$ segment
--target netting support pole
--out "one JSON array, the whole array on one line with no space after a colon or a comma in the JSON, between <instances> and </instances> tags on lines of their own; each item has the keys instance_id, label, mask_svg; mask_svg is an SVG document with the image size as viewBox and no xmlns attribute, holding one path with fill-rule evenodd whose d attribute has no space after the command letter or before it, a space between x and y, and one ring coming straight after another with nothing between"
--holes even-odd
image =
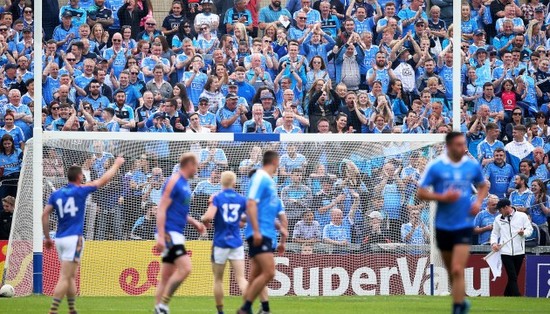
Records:
<instances>
[{"instance_id":1,"label":"netting support pole","mask_svg":"<svg viewBox=\"0 0 550 314\"><path fill-rule=\"evenodd\" d=\"M456 26L461 26L461 1L453 1L453 39L452 37L453 48L458 48L453 50L453 70L452 76L454 84L453 83L452 103L453 131L461 132L461 108L460 103L462 91L461 76L462 65L461 46L461 28Z\"/></svg>"},{"instance_id":2,"label":"netting support pole","mask_svg":"<svg viewBox=\"0 0 550 314\"><path fill-rule=\"evenodd\" d=\"M435 291L434 282L434 264L432 263L430 263L430 295L433 296L434 296L434 289Z\"/></svg>"},{"instance_id":3,"label":"netting support pole","mask_svg":"<svg viewBox=\"0 0 550 314\"><path fill-rule=\"evenodd\" d=\"M33 159L32 163L33 171L33 293L38 294L42 294L43 288L42 284L43 282L43 243L41 219L43 203L42 205L43 184L42 175L43 171L42 130L42 117L41 113L42 103L42 61L35 62L34 73L34 96L35 107L34 118L33 139L32 143L33 147ZM42 44L43 40L42 28L42 19L40 16L34 20L34 60L42 60L43 50ZM42 7L42 1L34 1L35 12L43 12Z\"/></svg>"}]
</instances>

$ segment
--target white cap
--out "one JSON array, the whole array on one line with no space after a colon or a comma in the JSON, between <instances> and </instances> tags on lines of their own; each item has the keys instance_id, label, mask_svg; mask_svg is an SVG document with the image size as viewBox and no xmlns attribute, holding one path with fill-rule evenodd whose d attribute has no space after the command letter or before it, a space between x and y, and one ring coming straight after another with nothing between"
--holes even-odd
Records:
<instances>
[{"instance_id":1,"label":"white cap","mask_svg":"<svg viewBox=\"0 0 550 314\"><path fill-rule=\"evenodd\" d=\"M376 218L382 220L383 220L383 218L382 214L378 211L372 211L368 216L368 217L373 219Z\"/></svg>"}]
</instances>

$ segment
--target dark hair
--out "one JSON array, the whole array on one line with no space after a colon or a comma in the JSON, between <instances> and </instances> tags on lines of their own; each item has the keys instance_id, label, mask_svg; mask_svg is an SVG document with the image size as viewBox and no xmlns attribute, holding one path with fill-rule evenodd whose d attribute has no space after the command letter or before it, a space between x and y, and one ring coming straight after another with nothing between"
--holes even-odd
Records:
<instances>
[{"instance_id":1,"label":"dark hair","mask_svg":"<svg viewBox=\"0 0 550 314\"><path fill-rule=\"evenodd\" d=\"M191 105L191 103L188 97L187 91L185 86L183 83L179 82L174 85L174 87L177 86L180 90L180 95L175 97L172 89L171 97L169 98L173 98L180 99L182 103L182 111L186 113L190 111L191 110L188 110Z\"/></svg>"},{"instance_id":2,"label":"dark hair","mask_svg":"<svg viewBox=\"0 0 550 314\"><path fill-rule=\"evenodd\" d=\"M278 153L275 151L269 150L264 153L262 163L264 166L273 164L279 157Z\"/></svg>"},{"instance_id":3,"label":"dark hair","mask_svg":"<svg viewBox=\"0 0 550 314\"><path fill-rule=\"evenodd\" d=\"M540 194L545 196L546 199L546 197L547 187L541 179L534 179L531 184L535 183L535 182L539 185L540 189Z\"/></svg>"},{"instance_id":4,"label":"dark hair","mask_svg":"<svg viewBox=\"0 0 550 314\"><path fill-rule=\"evenodd\" d=\"M0 140L2 144L6 141L11 141L12 143L12 150L9 154L11 154L15 151L15 146L13 137L9 134L7 133L2 136L1 140ZM8 153L7 151L6 153L4 146L2 145L0 145L0 153L7 155L8 155Z\"/></svg>"},{"instance_id":5,"label":"dark hair","mask_svg":"<svg viewBox=\"0 0 550 314\"><path fill-rule=\"evenodd\" d=\"M67 171L67 177L69 182L76 182L81 174L82 174L82 168L79 166L73 165L72 167L71 165Z\"/></svg>"},{"instance_id":6,"label":"dark hair","mask_svg":"<svg viewBox=\"0 0 550 314\"><path fill-rule=\"evenodd\" d=\"M533 176L535 173L535 168L532 161L528 159L524 159L520 161L519 165L521 165L523 163L528 163L526 164L530 167L529 176Z\"/></svg>"},{"instance_id":7,"label":"dark hair","mask_svg":"<svg viewBox=\"0 0 550 314\"><path fill-rule=\"evenodd\" d=\"M454 140L456 138L464 136L461 132L451 131L453 132L448 133L445 138L446 145L450 145Z\"/></svg>"}]
</instances>

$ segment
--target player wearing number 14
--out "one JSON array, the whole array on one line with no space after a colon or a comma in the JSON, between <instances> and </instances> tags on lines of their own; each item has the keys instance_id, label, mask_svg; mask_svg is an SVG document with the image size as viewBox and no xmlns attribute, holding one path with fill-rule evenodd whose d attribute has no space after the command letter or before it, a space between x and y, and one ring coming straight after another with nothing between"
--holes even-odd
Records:
<instances>
[{"instance_id":1,"label":"player wearing number 14","mask_svg":"<svg viewBox=\"0 0 550 314\"><path fill-rule=\"evenodd\" d=\"M85 204L87 196L101 187L107 184L116 174L124 161L123 157L118 157L111 168L104 173L103 176L96 180L82 185L84 176L81 168L77 166L71 166L67 172L68 184L60 189L52 193L47 204L44 209L42 217L43 232L45 239L45 246L47 250L53 247L53 242L50 238L49 233L49 219L50 215L54 210L58 220L55 245L61 264L60 274L59 279L54 291L52 304L49 313L52 314L57 314L59 305L64 297L67 296L69 311L70 314L77 313L75 309L75 298L77 291L75 280L76 274L81 257L84 243L83 236L85 213Z\"/></svg>"}]
</instances>

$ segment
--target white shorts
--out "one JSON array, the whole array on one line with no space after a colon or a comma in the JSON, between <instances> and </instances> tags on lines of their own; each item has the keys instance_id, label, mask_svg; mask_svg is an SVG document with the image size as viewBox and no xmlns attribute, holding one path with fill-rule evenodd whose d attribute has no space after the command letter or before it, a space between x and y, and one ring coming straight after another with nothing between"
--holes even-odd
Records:
<instances>
[{"instance_id":1,"label":"white shorts","mask_svg":"<svg viewBox=\"0 0 550 314\"><path fill-rule=\"evenodd\" d=\"M213 263L222 265L226 263L227 260L244 260L245 255L244 250L244 245L237 248L223 248L214 246L212 253L212 261Z\"/></svg>"},{"instance_id":2,"label":"white shorts","mask_svg":"<svg viewBox=\"0 0 550 314\"><path fill-rule=\"evenodd\" d=\"M181 233L180 233L173 231L169 231L165 233L167 234L165 235L169 236L169 240L170 240L172 245L184 245L185 243L185 236ZM156 238L154 239L158 239L158 233L155 233L154 237ZM168 247L168 243L166 243L167 245Z\"/></svg>"},{"instance_id":3,"label":"white shorts","mask_svg":"<svg viewBox=\"0 0 550 314\"><path fill-rule=\"evenodd\" d=\"M58 255L60 261L80 262L84 245L84 239L82 236L75 235L71 236L57 238L55 239L55 243Z\"/></svg>"}]
</instances>

